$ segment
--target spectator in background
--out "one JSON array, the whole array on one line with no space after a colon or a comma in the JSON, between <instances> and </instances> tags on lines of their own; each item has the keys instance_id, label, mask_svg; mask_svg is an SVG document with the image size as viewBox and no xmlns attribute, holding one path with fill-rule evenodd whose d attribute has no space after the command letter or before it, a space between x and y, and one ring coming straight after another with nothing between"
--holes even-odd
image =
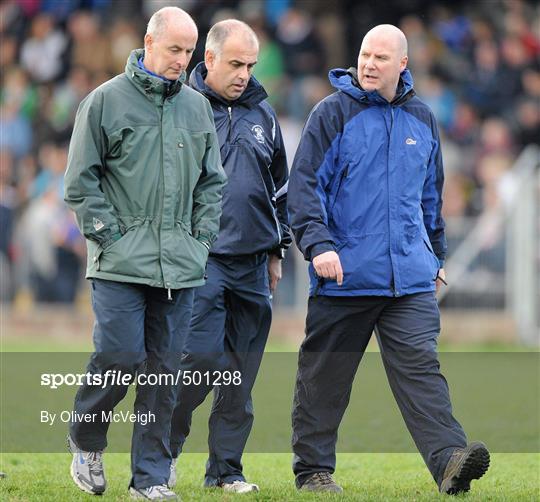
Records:
<instances>
[{"instance_id":1,"label":"spectator in background","mask_svg":"<svg viewBox=\"0 0 540 502\"><path fill-rule=\"evenodd\" d=\"M435 75L431 74L419 80L417 86L419 94L422 95L424 101L432 110L439 123L443 129L447 129L453 121L455 114L456 98L450 87L443 82L440 78Z\"/></svg>"},{"instance_id":2,"label":"spectator in background","mask_svg":"<svg viewBox=\"0 0 540 502\"><path fill-rule=\"evenodd\" d=\"M536 99L540 99L540 62L537 62L535 65L529 68L525 69L522 75L522 84L527 96L529 96Z\"/></svg>"},{"instance_id":3,"label":"spectator in background","mask_svg":"<svg viewBox=\"0 0 540 502\"><path fill-rule=\"evenodd\" d=\"M59 195L63 193L63 179L67 163L67 150L66 145L58 145L51 142L41 144L38 156L39 161L38 165L39 171L30 187L29 196L34 199L41 197L50 189L55 189Z\"/></svg>"},{"instance_id":4,"label":"spectator in background","mask_svg":"<svg viewBox=\"0 0 540 502\"><path fill-rule=\"evenodd\" d=\"M50 98L47 102L46 113L43 118L44 124L49 133L65 139L70 137L77 109L83 98L88 94L92 87L90 80L90 72L83 67L73 66L69 72L65 81L55 87Z\"/></svg>"},{"instance_id":5,"label":"spectator in background","mask_svg":"<svg viewBox=\"0 0 540 502\"><path fill-rule=\"evenodd\" d=\"M283 85L285 76L284 67L284 60L281 48L277 42L271 37L263 17L259 15L252 15L246 21L254 31L259 41L259 53L258 62L254 69L254 75L268 93L268 97L267 101L274 107L280 105L285 98L283 90Z\"/></svg>"},{"instance_id":6,"label":"spectator in background","mask_svg":"<svg viewBox=\"0 0 540 502\"><path fill-rule=\"evenodd\" d=\"M30 152L32 147L33 134L31 123L38 106L36 91L30 84L26 75L19 67L12 67L4 78L3 86L0 97L0 148L8 148L17 160Z\"/></svg>"},{"instance_id":7,"label":"spectator in background","mask_svg":"<svg viewBox=\"0 0 540 502\"><path fill-rule=\"evenodd\" d=\"M321 42L315 30L315 26L309 14L298 8L290 8L280 17L276 32L276 38L283 52L286 56L284 60L286 73L289 79L286 95L288 95L286 109L296 118L302 121L310 108L304 98L304 78L311 76L319 76L322 68L326 68L325 56Z\"/></svg>"},{"instance_id":8,"label":"spectator in background","mask_svg":"<svg viewBox=\"0 0 540 502\"><path fill-rule=\"evenodd\" d=\"M106 34L102 33L97 16L90 12L80 11L73 14L69 19L68 28L72 41L69 60L71 65L81 67L93 73L108 73L111 69L112 63L111 56L110 41Z\"/></svg>"},{"instance_id":9,"label":"spectator in background","mask_svg":"<svg viewBox=\"0 0 540 502\"><path fill-rule=\"evenodd\" d=\"M0 149L7 149L18 159L29 153L32 145L32 132L29 121L19 113L17 103L7 102L0 105Z\"/></svg>"},{"instance_id":10,"label":"spectator in background","mask_svg":"<svg viewBox=\"0 0 540 502\"><path fill-rule=\"evenodd\" d=\"M22 246L27 254L28 280L35 301L49 303L74 303L79 283L80 283L82 263L84 256L84 241L77 228L72 214L63 202L63 177L67 161L67 147L49 142L41 145L39 153L41 171L31 182L28 190L30 199L29 205L24 213L21 225Z\"/></svg>"},{"instance_id":11,"label":"spectator in background","mask_svg":"<svg viewBox=\"0 0 540 502\"><path fill-rule=\"evenodd\" d=\"M499 110L501 105L503 83L501 63L496 43L492 41L486 41L481 43L474 48L474 61L470 72L467 76L466 96L467 100L477 108L482 116L490 115L495 113Z\"/></svg>"},{"instance_id":12,"label":"spectator in background","mask_svg":"<svg viewBox=\"0 0 540 502\"><path fill-rule=\"evenodd\" d=\"M516 143L519 148L523 148L531 144L540 145L540 109L538 101L528 97L519 102L515 111L514 120L514 124Z\"/></svg>"},{"instance_id":13,"label":"spectator in background","mask_svg":"<svg viewBox=\"0 0 540 502\"><path fill-rule=\"evenodd\" d=\"M63 32L55 28L53 19L49 14L40 13L31 22L30 38L26 39L22 45L21 50L21 64L35 82L42 83L46 83L54 81L61 76L63 69L63 56L67 46L67 38Z\"/></svg>"},{"instance_id":14,"label":"spectator in background","mask_svg":"<svg viewBox=\"0 0 540 502\"><path fill-rule=\"evenodd\" d=\"M475 108L468 101L458 101L455 106L455 110L452 121L449 125L448 130L449 137L460 146L466 148L472 148L478 140L481 121Z\"/></svg>"},{"instance_id":15,"label":"spectator in background","mask_svg":"<svg viewBox=\"0 0 540 502\"><path fill-rule=\"evenodd\" d=\"M74 303L78 285L81 278L81 258L84 253L84 242L75 224L72 213L67 209L57 185L51 183L42 194L32 200L26 212L22 223L23 243L29 258L29 276L33 297L36 302L49 303Z\"/></svg>"},{"instance_id":16,"label":"spectator in background","mask_svg":"<svg viewBox=\"0 0 540 502\"><path fill-rule=\"evenodd\" d=\"M9 150L2 149L0 152L0 252L0 275L2 278L0 281L0 303L12 300L14 291L13 284L13 268L12 239L15 223L15 212L17 205L17 194L12 185L13 175L13 158Z\"/></svg>"},{"instance_id":17,"label":"spectator in background","mask_svg":"<svg viewBox=\"0 0 540 502\"><path fill-rule=\"evenodd\" d=\"M109 30L110 48L110 67L113 74L121 73L125 67L125 62L128 57L132 47L136 46L139 38L137 31L137 21L118 18L113 23Z\"/></svg>"},{"instance_id":18,"label":"spectator in background","mask_svg":"<svg viewBox=\"0 0 540 502\"><path fill-rule=\"evenodd\" d=\"M2 38L2 42L0 45L0 72L3 73L11 67L16 65L17 49L17 41L15 37L8 35L3 37Z\"/></svg>"}]
</instances>

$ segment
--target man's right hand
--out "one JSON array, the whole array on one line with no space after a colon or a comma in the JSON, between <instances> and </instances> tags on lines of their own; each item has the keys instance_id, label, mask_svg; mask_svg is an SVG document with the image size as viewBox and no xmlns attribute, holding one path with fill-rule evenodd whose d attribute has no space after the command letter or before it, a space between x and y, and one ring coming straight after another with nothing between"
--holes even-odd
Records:
<instances>
[{"instance_id":1,"label":"man's right hand","mask_svg":"<svg viewBox=\"0 0 540 502\"><path fill-rule=\"evenodd\" d=\"M338 285L341 286L343 282L343 272L339 256L335 251L328 251L314 257L312 262L318 276L328 279L335 279Z\"/></svg>"}]
</instances>

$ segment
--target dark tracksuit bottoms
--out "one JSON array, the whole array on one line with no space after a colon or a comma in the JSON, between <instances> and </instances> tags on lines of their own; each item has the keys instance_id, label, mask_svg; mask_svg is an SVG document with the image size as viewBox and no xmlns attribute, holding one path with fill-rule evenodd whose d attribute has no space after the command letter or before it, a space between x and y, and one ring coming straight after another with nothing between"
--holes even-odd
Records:
<instances>
[{"instance_id":1,"label":"dark tracksuit bottoms","mask_svg":"<svg viewBox=\"0 0 540 502\"><path fill-rule=\"evenodd\" d=\"M194 288L189 288L171 291L172 300L168 300L167 290L144 285L92 279L92 304L95 315L93 337L95 348L86 372L104 374L108 370L133 375L143 373L156 375L163 374L176 374L180 365L180 355L191 318ZM132 474L131 485L137 488L166 484L169 478L171 457L169 446L170 421L175 402L176 388L164 382L159 385L137 385L134 414L152 412L155 416L155 422L149 421L145 426L141 422L134 421L131 457ZM114 385L100 386L83 384L79 389L75 399L74 410L79 414L97 414L97 420L90 422L71 422L70 435L77 446L86 451L103 450L107 445L107 433L110 422L101 420L102 412L110 412L125 396L130 386Z\"/></svg>"},{"instance_id":2,"label":"dark tracksuit bottoms","mask_svg":"<svg viewBox=\"0 0 540 502\"><path fill-rule=\"evenodd\" d=\"M200 385L181 385L178 391L177 403L171 426L171 450L174 458L180 453L190 429L193 411L203 402L210 391L214 388L214 398L209 421L209 457L206 467L205 486L213 486L245 479L242 473L241 457L252 427L254 417L251 393L261 362L271 323L271 308L266 253L235 257L211 255L208 261L206 285L196 289L191 327L182 358L182 369L203 372L241 371L241 385L206 385L205 379Z\"/></svg>"},{"instance_id":3,"label":"dark tracksuit bottoms","mask_svg":"<svg viewBox=\"0 0 540 502\"><path fill-rule=\"evenodd\" d=\"M349 400L355 374L372 333L375 328L383 361L389 383L409 432L436 482L440 484L447 463L454 449L466 446L466 437L462 428L453 416L447 382L440 372L436 349L440 326L440 317L437 302L433 291L394 298L373 296L347 297L316 296L309 299L306 326L306 336L300 348L292 417L293 429L293 468L298 488L315 472L334 472L336 461L335 453L338 429Z\"/></svg>"}]
</instances>

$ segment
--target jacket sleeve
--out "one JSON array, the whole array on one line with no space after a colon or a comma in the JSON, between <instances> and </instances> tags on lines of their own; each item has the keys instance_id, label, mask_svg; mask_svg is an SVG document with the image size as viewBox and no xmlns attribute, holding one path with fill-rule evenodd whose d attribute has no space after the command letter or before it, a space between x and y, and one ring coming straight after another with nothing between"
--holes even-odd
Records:
<instances>
[{"instance_id":1,"label":"jacket sleeve","mask_svg":"<svg viewBox=\"0 0 540 502\"><path fill-rule=\"evenodd\" d=\"M206 151L202 163L202 172L193 193L192 228L194 237L205 244L209 248L216 239L219 230L221 211L222 191L227 179L221 163L219 143L215 130L212 111L209 103L205 101L206 112L212 125L211 132L207 134Z\"/></svg>"},{"instance_id":2,"label":"jacket sleeve","mask_svg":"<svg viewBox=\"0 0 540 502\"><path fill-rule=\"evenodd\" d=\"M289 224L287 209L288 178L289 176L286 154L281 131L279 124L275 116L272 115L274 144L274 152L270 171L275 188L275 199L277 210L277 214L280 226L281 241L278 247L288 249L292 242L292 237Z\"/></svg>"},{"instance_id":3,"label":"jacket sleeve","mask_svg":"<svg viewBox=\"0 0 540 502\"><path fill-rule=\"evenodd\" d=\"M435 254L439 260L441 269L444 265L447 248L445 233L445 223L441 214L442 206L442 195L444 179L444 175L443 166L438 129L435 119L432 114L431 119L431 124L434 142L427 169L426 177L423 188L422 199L423 217L426 230Z\"/></svg>"},{"instance_id":4,"label":"jacket sleeve","mask_svg":"<svg viewBox=\"0 0 540 502\"><path fill-rule=\"evenodd\" d=\"M66 203L75 213L78 225L85 238L94 240L104 248L121 236L114 208L106 199L100 187L101 177L106 168L104 159L106 155L107 140L101 125L101 119L103 104L103 94L94 92L82 101L78 109L69 148L68 161L65 177L64 198Z\"/></svg>"},{"instance_id":5,"label":"jacket sleeve","mask_svg":"<svg viewBox=\"0 0 540 502\"><path fill-rule=\"evenodd\" d=\"M305 125L293 164L289 181L288 198L288 208L292 230L298 247L308 262L316 256L326 251L335 250L333 239L328 229L327 200L329 187L338 169L337 165L342 127L342 120L339 114L339 103L331 102L327 98L317 105L311 113Z\"/></svg>"}]
</instances>

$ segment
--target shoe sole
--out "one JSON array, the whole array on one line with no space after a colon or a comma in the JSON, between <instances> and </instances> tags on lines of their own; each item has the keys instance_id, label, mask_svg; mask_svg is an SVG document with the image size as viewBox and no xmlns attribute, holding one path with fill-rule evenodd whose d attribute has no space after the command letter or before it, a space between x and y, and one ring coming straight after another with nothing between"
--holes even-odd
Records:
<instances>
[{"instance_id":1,"label":"shoe sole","mask_svg":"<svg viewBox=\"0 0 540 502\"><path fill-rule=\"evenodd\" d=\"M475 479L479 479L487 472L490 462L490 457L489 452L483 443L477 442L470 445L466 450L461 460L456 466L454 470L445 478L441 484L440 492L453 495L470 491L470 482Z\"/></svg>"},{"instance_id":2,"label":"shoe sole","mask_svg":"<svg viewBox=\"0 0 540 502\"><path fill-rule=\"evenodd\" d=\"M96 491L87 485L86 485L81 481L79 479L75 473L73 463L73 459L70 468L70 474L72 478L77 487L83 491L92 495L101 495L105 492L106 486L101 490ZM68 436L67 443L69 452L74 455L77 453L72 451L71 444Z\"/></svg>"},{"instance_id":3,"label":"shoe sole","mask_svg":"<svg viewBox=\"0 0 540 502\"><path fill-rule=\"evenodd\" d=\"M77 487L83 491L92 495L102 495L105 491L105 487L103 490L97 491L93 490L88 486L84 484L79 480L74 471L73 464L73 462L70 468L70 472L72 479L77 486Z\"/></svg>"}]
</instances>

